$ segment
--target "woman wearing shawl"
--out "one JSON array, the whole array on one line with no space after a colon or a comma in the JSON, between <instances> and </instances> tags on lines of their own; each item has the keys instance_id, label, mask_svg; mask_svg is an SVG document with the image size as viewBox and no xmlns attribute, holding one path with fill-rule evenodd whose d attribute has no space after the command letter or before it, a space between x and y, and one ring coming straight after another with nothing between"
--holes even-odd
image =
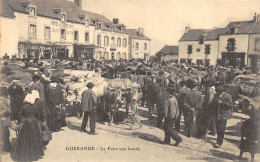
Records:
<instances>
[{"instance_id":1,"label":"woman wearing shawl","mask_svg":"<svg viewBox=\"0 0 260 162\"><path fill-rule=\"evenodd\" d=\"M61 116L61 113L64 101L62 90L62 88L60 84L58 79L56 78L54 79L53 77L52 82L49 86L50 87L47 98L46 98L50 113L48 117L48 127L49 127L51 131L56 132L60 130L62 126L63 127L66 126L65 116Z\"/></svg>"},{"instance_id":2,"label":"woman wearing shawl","mask_svg":"<svg viewBox=\"0 0 260 162\"><path fill-rule=\"evenodd\" d=\"M242 124L241 129L241 136L240 149L240 153L239 158L242 158L244 152L248 152L251 153L251 161L253 162L254 160L254 156L256 153L260 153L260 141L259 143L260 137L260 113L259 109L257 110L253 110L251 114L250 113L250 118L248 119Z\"/></svg>"},{"instance_id":3,"label":"woman wearing shawl","mask_svg":"<svg viewBox=\"0 0 260 162\"><path fill-rule=\"evenodd\" d=\"M18 117L21 124L18 135L16 148L15 151L15 160L20 161L33 161L37 160L43 156L44 154L43 146L40 131L39 125L40 115L39 109L35 107L34 102L35 104L35 99L34 95L30 94L28 94L25 98L24 103L25 101L25 103L20 110Z\"/></svg>"}]
</instances>

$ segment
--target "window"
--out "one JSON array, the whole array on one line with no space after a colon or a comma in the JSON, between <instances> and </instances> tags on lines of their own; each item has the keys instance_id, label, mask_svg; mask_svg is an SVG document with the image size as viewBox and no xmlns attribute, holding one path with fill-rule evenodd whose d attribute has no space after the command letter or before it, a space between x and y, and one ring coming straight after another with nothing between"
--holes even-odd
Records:
<instances>
[{"instance_id":1,"label":"window","mask_svg":"<svg viewBox=\"0 0 260 162\"><path fill-rule=\"evenodd\" d=\"M144 50L147 50L147 43L144 43Z\"/></svg>"},{"instance_id":2,"label":"window","mask_svg":"<svg viewBox=\"0 0 260 162\"><path fill-rule=\"evenodd\" d=\"M100 45L101 45L101 35L98 35L97 38L97 44Z\"/></svg>"},{"instance_id":3,"label":"window","mask_svg":"<svg viewBox=\"0 0 260 162\"><path fill-rule=\"evenodd\" d=\"M98 23L97 28L100 29L101 29L102 26L101 23Z\"/></svg>"},{"instance_id":4,"label":"window","mask_svg":"<svg viewBox=\"0 0 260 162\"><path fill-rule=\"evenodd\" d=\"M117 54L117 60L120 60L121 59L121 55L119 51Z\"/></svg>"},{"instance_id":5,"label":"window","mask_svg":"<svg viewBox=\"0 0 260 162\"><path fill-rule=\"evenodd\" d=\"M135 49L139 49L139 43L136 43L135 45Z\"/></svg>"},{"instance_id":6,"label":"window","mask_svg":"<svg viewBox=\"0 0 260 162\"><path fill-rule=\"evenodd\" d=\"M241 64L241 59L242 58L238 57L236 59L236 66L240 66Z\"/></svg>"},{"instance_id":7,"label":"window","mask_svg":"<svg viewBox=\"0 0 260 162\"><path fill-rule=\"evenodd\" d=\"M61 21L66 21L66 14L62 13L64 14L61 14Z\"/></svg>"},{"instance_id":8,"label":"window","mask_svg":"<svg viewBox=\"0 0 260 162\"><path fill-rule=\"evenodd\" d=\"M117 46L120 47L121 47L121 38L118 38L117 41Z\"/></svg>"},{"instance_id":9,"label":"window","mask_svg":"<svg viewBox=\"0 0 260 162\"><path fill-rule=\"evenodd\" d=\"M85 26L89 26L89 20L87 19L85 19Z\"/></svg>"},{"instance_id":10,"label":"window","mask_svg":"<svg viewBox=\"0 0 260 162\"><path fill-rule=\"evenodd\" d=\"M196 48L196 52L200 52L200 48Z\"/></svg>"},{"instance_id":11,"label":"window","mask_svg":"<svg viewBox=\"0 0 260 162\"><path fill-rule=\"evenodd\" d=\"M201 35L199 38L199 44L204 44L204 35Z\"/></svg>"},{"instance_id":12,"label":"window","mask_svg":"<svg viewBox=\"0 0 260 162\"><path fill-rule=\"evenodd\" d=\"M36 16L36 8L34 7L29 7L29 16Z\"/></svg>"},{"instance_id":13,"label":"window","mask_svg":"<svg viewBox=\"0 0 260 162\"><path fill-rule=\"evenodd\" d=\"M197 59L196 64L199 65L203 65L203 60L201 59Z\"/></svg>"},{"instance_id":14,"label":"window","mask_svg":"<svg viewBox=\"0 0 260 162\"><path fill-rule=\"evenodd\" d=\"M85 32L85 42L89 42L89 33L87 32Z\"/></svg>"},{"instance_id":15,"label":"window","mask_svg":"<svg viewBox=\"0 0 260 162\"><path fill-rule=\"evenodd\" d=\"M255 38L255 46L254 50L256 51L260 51L260 38Z\"/></svg>"},{"instance_id":16,"label":"window","mask_svg":"<svg viewBox=\"0 0 260 162\"><path fill-rule=\"evenodd\" d=\"M45 41L46 40L50 40L50 27L45 27L44 34Z\"/></svg>"},{"instance_id":17,"label":"window","mask_svg":"<svg viewBox=\"0 0 260 162\"><path fill-rule=\"evenodd\" d=\"M115 38L113 37L111 37L111 44L113 44L114 46L115 42Z\"/></svg>"},{"instance_id":18,"label":"window","mask_svg":"<svg viewBox=\"0 0 260 162\"><path fill-rule=\"evenodd\" d=\"M123 57L122 55L123 59L127 59L126 54L127 53L123 53Z\"/></svg>"},{"instance_id":19,"label":"window","mask_svg":"<svg viewBox=\"0 0 260 162\"><path fill-rule=\"evenodd\" d=\"M233 27L232 29L231 27L229 33L232 34L236 33L235 32L235 28Z\"/></svg>"},{"instance_id":20,"label":"window","mask_svg":"<svg viewBox=\"0 0 260 162\"><path fill-rule=\"evenodd\" d=\"M111 26L111 30L114 31L114 26Z\"/></svg>"},{"instance_id":21,"label":"window","mask_svg":"<svg viewBox=\"0 0 260 162\"><path fill-rule=\"evenodd\" d=\"M31 37L36 38L36 25L30 24L29 33L29 37Z\"/></svg>"},{"instance_id":22,"label":"window","mask_svg":"<svg viewBox=\"0 0 260 162\"><path fill-rule=\"evenodd\" d=\"M104 46L108 46L109 44L109 38L110 37L106 36L104 38Z\"/></svg>"},{"instance_id":23,"label":"window","mask_svg":"<svg viewBox=\"0 0 260 162\"><path fill-rule=\"evenodd\" d=\"M182 58L180 59L180 63L186 63L186 59Z\"/></svg>"},{"instance_id":24,"label":"window","mask_svg":"<svg viewBox=\"0 0 260 162\"><path fill-rule=\"evenodd\" d=\"M74 41L78 41L78 37L79 37L78 31L74 31Z\"/></svg>"},{"instance_id":25,"label":"window","mask_svg":"<svg viewBox=\"0 0 260 162\"><path fill-rule=\"evenodd\" d=\"M211 45L206 44L205 46L205 50L204 54L210 54L211 46Z\"/></svg>"},{"instance_id":26,"label":"window","mask_svg":"<svg viewBox=\"0 0 260 162\"><path fill-rule=\"evenodd\" d=\"M187 53L190 54L192 54L192 48L193 50L192 45L188 45L187 49Z\"/></svg>"},{"instance_id":27,"label":"window","mask_svg":"<svg viewBox=\"0 0 260 162\"><path fill-rule=\"evenodd\" d=\"M108 52L104 52L104 59L105 57L108 61L109 57L109 53Z\"/></svg>"},{"instance_id":28,"label":"window","mask_svg":"<svg viewBox=\"0 0 260 162\"><path fill-rule=\"evenodd\" d=\"M123 42L123 47L126 48L127 46L127 39L124 39Z\"/></svg>"},{"instance_id":29,"label":"window","mask_svg":"<svg viewBox=\"0 0 260 162\"><path fill-rule=\"evenodd\" d=\"M227 45L227 47L226 47L228 51L234 51L235 49L235 38L229 38L227 42L228 42Z\"/></svg>"},{"instance_id":30,"label":"window","mask_svg":"<svg viewBox=\"0 0 260 162\"><path fill-rule=\"evenodd\" d=\"M61 40L66 40L66 30L65 29L61 29Z\"/></svg>"},{"instance_id":31,"label":"window","mask_svg":"<svg viewBox=\"0 0 260 162\"><path fill-rule=\"evenodd\" d=\"M138 58L138 53L136 53L136 58Z\"/></svg>"}]
</instances>

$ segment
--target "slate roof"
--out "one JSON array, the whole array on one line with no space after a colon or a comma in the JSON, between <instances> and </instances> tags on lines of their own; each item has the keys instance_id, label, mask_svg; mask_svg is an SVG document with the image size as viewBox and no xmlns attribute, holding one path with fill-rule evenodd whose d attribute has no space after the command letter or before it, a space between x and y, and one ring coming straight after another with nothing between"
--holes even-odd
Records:
<instances>
[{"instance_id":1,"label":"slate roof","mask_svg":"<svg viewBox=\"0 0 260 162\"><path fill-rule=\"evenodd\" d=\"M234 34L246 34L250 33L250 32L254 26L255 22L256 21L250 20L252 21L243 21L231 22L227 25L225 29L226 29L226 32L223 34L228 34L230 26L235 25L237 28L238 26L238 29L236 33Z\"/></svg>"},{"instance_id":2,"label":"slate roof","mask_svg":"<svg viewBox=\"0 0 260 162\"><path fill-rule=\"evenodd\" d=\"M144 35L140 35L138 34L138 30L136 29L127 29L126 32L129 36L131 38L136 39L147 40L151 40L151 39Z\"/></svg>"},{"instance_id":3,"label":"slate roof","mask_svg":"<svg viewBox=\"0 0 260 162\"><path fill-rule=\"evenodd\" d=\"M104 16L103 15L87 11L80 9L74 2L65 0L31 0L30 4L31 3L35 4L37 7L37 15L56 19L60 19L57 14L52 10L55 8L60 8L66 12L67 16L67 21L79 23L81 23L81 21L79 17L79 15L86 15L91 21L90 20L90 25L94 25L92 21L97 20L102 23L102 29L105 30L110 30L111 32L111 29L107 28L105 24L103 23L110 23L114 26L113 22ZM8 0L8 4L17 12L27 13L26 9L22 6L22 4L20 0ZM117 32L122 32L116 27L114 27L114 31ZM4 1L6 0L2 0L0 1Z\"/></svg>"},{"instance_id":4,"label":"slate roof","mask_svg":"<svg viewBox=\"0 0 260 162\"><path fill-rule=\"evenodd\" d=\"M251 31L251 33L260 33L260 21L258 21L255 25Z\"/></svg>"},{"instance_id":5,"label":"slate roof","mask_svg":"<svg viewBox=\"0 0 260 162\"><path fill-rule=\"evenodd\" d=\"M0 11L0 16L14 18L15 17L14 12L14 11L8 3L4 0L0 0L0 4L1 8Z\"/></svg>"},{"instance_id":6,"label":"slate roof","mask_svg":"<svg viewBox=\"0 0 260 162\"><path fill-rule=\"evenodd\" d=\"M190 29L186 34L185 32L179 41L198 41L200 36L204 34L206 34L205 41L212 40L218 40L219 35L224 33L229 29L223 28L216 28L212 29Z\"/></svg>"},{"instance_id":7,"label":"slate roof","mask_svg":"<svg viewBox=\"0 0 260 162\"><path fill-rule=\"evenodd\" d=\"M178 51L179 47L177 46L171 46L165 45L158 53L158 54L165 55L178 55Z\"/></svg>"}]
</instances>

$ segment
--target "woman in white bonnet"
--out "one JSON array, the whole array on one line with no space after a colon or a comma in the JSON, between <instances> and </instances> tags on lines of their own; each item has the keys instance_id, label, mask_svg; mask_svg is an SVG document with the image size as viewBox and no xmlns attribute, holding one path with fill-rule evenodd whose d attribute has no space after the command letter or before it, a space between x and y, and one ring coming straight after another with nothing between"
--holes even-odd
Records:
<instances>
[{"instance_id":1,"label":"woman in white bonnet","mask_svg":"<svg viewBox=\"0 0 260 162\"><path fill-rule=\"evenodd\" d=\"M24 100L25 103L20 110L19 114L18 115L19 120L18 120L21 124L20 130L19 130L17 142L15 150L15 161L35 161L42 157L44 154L43 146L38 122L41 120L40 114L41 114L35 103L36 97L39 97L38 96L35 92L32 94L27 94Z\"/></svg>"}]
</instances>

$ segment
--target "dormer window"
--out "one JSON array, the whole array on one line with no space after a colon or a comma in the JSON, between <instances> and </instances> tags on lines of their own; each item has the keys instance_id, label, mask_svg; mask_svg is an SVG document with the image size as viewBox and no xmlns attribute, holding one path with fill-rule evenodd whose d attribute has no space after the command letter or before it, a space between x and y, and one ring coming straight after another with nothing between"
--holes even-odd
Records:
<instances>
[{"instance_id":1,"label":"dormer window","mask_svg":"<svg viewBox=\"0 0 260 162\"><path fill-rule=\"evenodd\" d=\"M98 29L101 29L102 26L101 23L98 23Z\"/></svg>"},{"instance_id":2,"label":"dormer window","mask_svg":"<svg viewBox=\"0 0 260 162\"><path fill-rule=\"evenodd\" d=\"M199 40L199 44L204 44L204 35L200 35Z\"/></svg>"},{"instance_id":3,"label":"dormer window","mask_svg":"<svg viewBox=\"0 0 260 162\"><path fill-rule=\"evenodd\" d=\"M64 22L66 21L66 15L67 14L63 13L61 15L61 21Z\"/></svg>"},{"instance_id":4,"label":"dormer window","mask_svg":"<svg viewBox=\"0 0 260 162\"><path fill-rule=\"evenodd\" d=\"M34 18L37 14L36 11L36 7L32 6L29 6L28 8L29 12L29 16L34 16Z\"/></svg>"},{"instance_id":5,"label":"dormer window","mask_svg":"<svg viewBox=\"0 0 260 162\"><path fill-rule=\"evenodd\" d=\"M85 19L85 26L89 26L89 20L87 19Z\"/></svg>"},{"instance_id":6,"label":"dormer window","mask_svg":"<svg viewBox=\"0 0 260 162\"><path fill-rule=\"evenodd\" d=\"M230 28L230 34L234 34L235 32L235 28Z\"/></svg>"}]
</instances>

